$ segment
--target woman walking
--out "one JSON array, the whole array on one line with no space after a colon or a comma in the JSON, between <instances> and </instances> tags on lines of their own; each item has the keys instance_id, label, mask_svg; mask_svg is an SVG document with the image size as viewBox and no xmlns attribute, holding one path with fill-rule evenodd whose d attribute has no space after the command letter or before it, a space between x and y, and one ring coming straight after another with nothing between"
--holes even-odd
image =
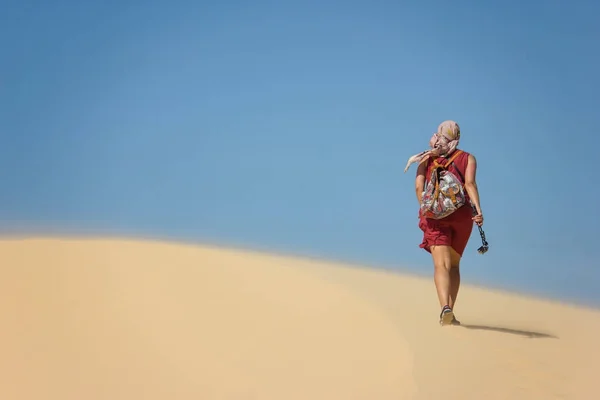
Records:
<instances>
[{"instance_id":1,"label":"woman walking","mask_svg":"<svg viewBox=\"0 0 600 400\"><path fill-rule=\"evenodd\" d=\"M480 226L484 225L476 179L477 162L473 155L457 148L460 138L460 126L454 121L447 120L441 123L430 141L430 149L415 155L409 159L405 169L405 173L412 163L418 162L415 186L416 194L420 206L419 217L419 227L423 232L423 240L419 246L431 254L434 266L434 280L441 309L440 325L457 325L461 323L454 317L454 309L460 285L460 261L470 237L474 222Z\"/></svg>"}]
</instances>

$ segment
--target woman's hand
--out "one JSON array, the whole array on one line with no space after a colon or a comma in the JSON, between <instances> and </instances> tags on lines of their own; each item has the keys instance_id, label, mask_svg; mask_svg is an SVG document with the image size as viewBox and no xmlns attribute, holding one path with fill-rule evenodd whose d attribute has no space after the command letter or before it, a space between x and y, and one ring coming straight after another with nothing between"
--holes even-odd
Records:
<instances>
[{"instance_id":1,"label":"woman's hand","mask_svg":"<svg viewBox=\"0 0 600 400\"><path fill-rule=\"evenodd\" d=\"M478 214L473 217L472 216L472 220L479 226L482 226L483 224L484 219L483 215L480 210L478 213Z\"/></svg>"}]
</instances>

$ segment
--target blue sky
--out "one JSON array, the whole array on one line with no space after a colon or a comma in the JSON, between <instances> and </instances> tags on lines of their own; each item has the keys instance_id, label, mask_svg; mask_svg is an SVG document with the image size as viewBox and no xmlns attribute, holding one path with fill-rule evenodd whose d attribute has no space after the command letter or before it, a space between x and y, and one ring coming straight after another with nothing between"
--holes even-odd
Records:
<instances>
[{"instance_id":1,"label":"blue sky","mask_svg":"<svg viewBox=\"0 0 600 400\"><path fill-rule=\"evenodd\" d=\"M338 259L432 274L430 256L421 249L414 186L415 167L402 174L408 156L425 149L432 133L443 119L455 119L462 127L461 147L477 156L479 183L491 251L483 257L475 253L480 241L475 229L463 260L464 280L600 305L600 264L595 256L599 218L592 210L600 194L594 173L597 141L600 77L600 28L597 23L600 4L589 1L514 2L398 2L384 1L274 2L110 1L82 2L60 0L55 2L2 0L0 18L0 185L0 216L4 232L63 230L123 233L216 242Z\"/></svg>"}]
</instances>

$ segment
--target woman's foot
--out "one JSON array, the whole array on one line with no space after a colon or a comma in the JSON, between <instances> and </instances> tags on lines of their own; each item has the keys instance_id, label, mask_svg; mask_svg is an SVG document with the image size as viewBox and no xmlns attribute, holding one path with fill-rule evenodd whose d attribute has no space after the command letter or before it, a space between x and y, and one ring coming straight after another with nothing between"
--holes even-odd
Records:
<instances>
[{"instance_id":1,"label":"woman's foot","mask_svg":"<svg viewBox=\"0 0 600 400\"><path fill-rule=\"evenodd\" d=\"M456 320L454 316L454 314L451 308L447 305L443 307L443 308L440 315L440 325L444 326L447 325L451 325Z\"/></svg>"}]
</instances>

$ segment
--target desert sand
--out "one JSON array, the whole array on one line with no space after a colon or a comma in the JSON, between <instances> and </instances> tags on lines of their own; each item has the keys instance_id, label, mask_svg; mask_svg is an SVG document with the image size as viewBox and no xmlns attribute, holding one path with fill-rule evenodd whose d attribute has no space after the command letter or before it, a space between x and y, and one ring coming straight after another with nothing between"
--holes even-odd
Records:
<instances>
[{"instance_id":1,"label":"desert sand","mask_svg":"<svg viewBox=\"0 0 600 400\"><path fill-rule=\"evenodd\" d=\"M233 399L279 400L496 399L508 400L525 399L597 399L595 388L600 372L600 312L463 284L456 309L462 327L440 327L437 320L439 310L432 280L372 269L238 250L140 240L75 238L39 238L0 240L1 271L0 290L0 400L193 400Z\"/></svg>"}]
</instances>

